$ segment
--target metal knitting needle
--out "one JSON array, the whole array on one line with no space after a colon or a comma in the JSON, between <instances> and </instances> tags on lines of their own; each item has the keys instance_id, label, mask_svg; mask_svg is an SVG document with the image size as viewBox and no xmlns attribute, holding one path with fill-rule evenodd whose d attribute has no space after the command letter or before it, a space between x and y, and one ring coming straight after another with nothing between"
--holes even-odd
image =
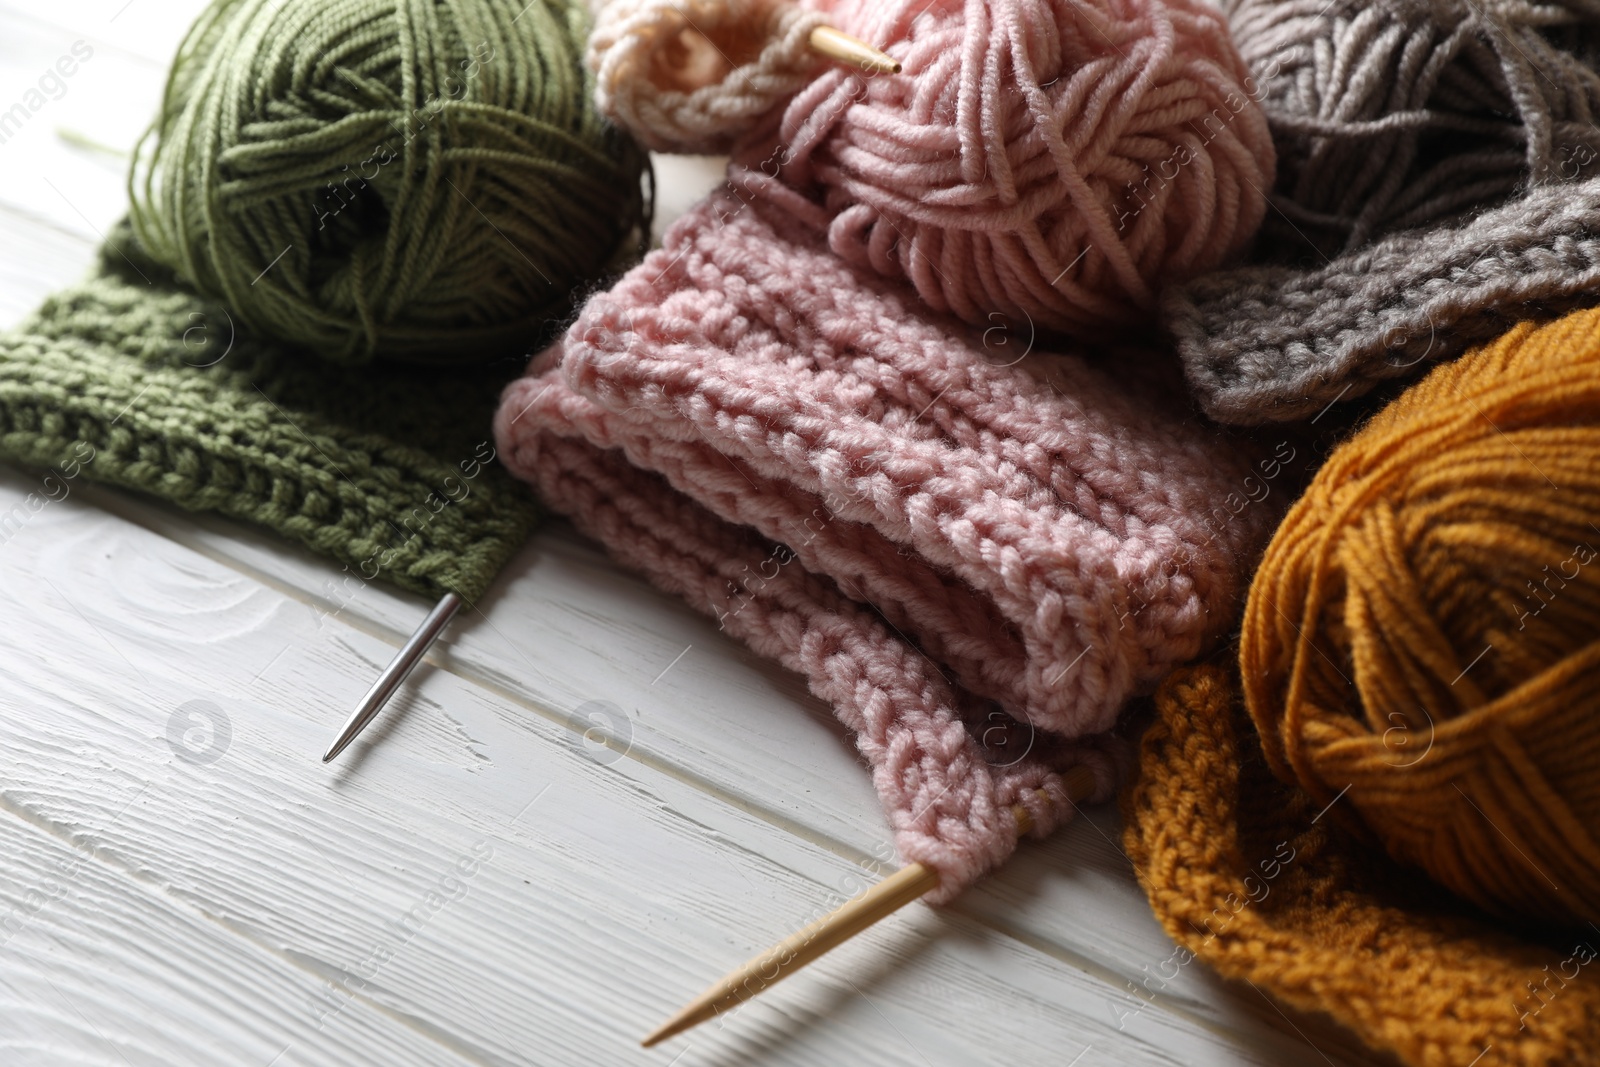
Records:
<instances>
[{"instance_id":1,"label":"metal knitting needle","mask_svg":"<svg viewBox=\"0 0 1600 1067\"><path fill-rule=\"evenodd\" d=\"M935 888L939 882L936 872L919 863L909 864L865 893L810 925L725 976L642 1041L642 1047L650 1047L687 1030L747 1000ZM1081 766L1064 775L1067 792L1074 805L1086 801L1095 791L1094 773ZM1018 805L1011 810L1019 836L1031 829L1031 820L1025 809Z\"/></svg>"},{"instance_id":2,"label":"metal knitting needle","mask_svg":"<svg viewBox=\"0 0 1600 1067\"><path fill-rule=\"evenodd\" d=\"M902 68L901 63L880 50L861 40L830 26L822 25L813 30L808 39L808 45L816 53L841 63L855 67L868 74L899 73Z\"/></svg>"},{"instance_id":3,"label":"metal knitting needle","mask_svg":"<svg viewBox=\"0 0 1600 1067\"><path fill-rule=\"evenodd\" d=\"M322 759L325 764L338 756L376 716L421 661L462 605L462 598L452 591L442 598L395 656L353 712Z\"/></svg>"}]
</instances>

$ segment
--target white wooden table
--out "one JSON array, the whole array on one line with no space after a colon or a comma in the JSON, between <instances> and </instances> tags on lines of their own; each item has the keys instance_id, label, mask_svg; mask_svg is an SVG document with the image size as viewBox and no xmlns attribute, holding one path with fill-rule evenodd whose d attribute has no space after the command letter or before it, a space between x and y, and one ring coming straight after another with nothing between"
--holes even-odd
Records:
<instances>
[{"instance_id":1,"label":"white wooden table","mask_svg":"<svg viewBox=\"0 0 1600 1067\"><path fill-rule=\"evenodd\" d=\"M1349 1039L1319 1020L1286 1016L1254 989L1228 987L1194 964L1163 986L1157 976L1172 953L1119 850L1116 814L1101 810L1042 845L1028 843L1005 869L941 912L917 904L730 1016L647 1052L637 1039L716 976L894 868L889 832L850 739L796 678L757 660L699 616L619 570L560 523L546 526L501 577L477 613L462 618L376 725L334 766L317 759L341 719L429 606L418 598L369 585L350 603L329 589L339 569L259 531L75 480L67 494L0 536L0 1065L653 1064L1202 1065L1365 1063ZM0 328L85 271L101 233L123 212L126 153L154 108L166 64L198 0L0 0L0 110L44 100L0 145ZM669 216L717 179L709 166L668 160L661 171ZM0 516L40 487L43 473L0 466ZM37 97L28 92L80 40L94 54ZM592 712L611 719L611 745L583 739Z\"/></svg>"}]
</instances>

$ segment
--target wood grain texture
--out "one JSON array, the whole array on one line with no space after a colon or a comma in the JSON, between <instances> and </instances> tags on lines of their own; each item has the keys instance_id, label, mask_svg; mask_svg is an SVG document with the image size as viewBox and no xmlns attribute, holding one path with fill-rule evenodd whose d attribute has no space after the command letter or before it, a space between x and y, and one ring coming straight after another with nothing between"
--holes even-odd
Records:
<instances>
[{"instance_id":1,"label":"wood grain texture","mask_svg":"<svg viewBox=\"0 0 1600 1067\"><path fill-rule=\"evenodd\" d=\"M337 718L334 693L377 663L389 646L152 533L72 498L45 507L2 548L13 623L0 683L15 702L0 749L6 851L6 980L15 997L31 990L28 1036L54 1027L88 1050L101 1034L134 1062L197 1062L219 1032L243 1048L261 1031L331 1063L344 1054L316 1043L355 1003L417 1031L413 1048L381 1062L651 1062L635 1045L640 1021L663 1015L681 994L737 960L772 931L856 891L855 865L644 762L593 749L563 723L527 713L448 671L429 670L390 723L390 735L333 775L307 755ZM1106 1010L1106 982L968 917L922 908L895 919L688 1044L705 1063L904 1063L985 1062L992 1038L983 1019L1012 1020L1007 1047L1035 1059L1080 1039L1132 1064L1279 1062L1292 1044L1279 1034L1253 1047L1154 1004L1127 1021ZM169 737L173 715L196 700L210 701L231 723L231 742L213 763L187 762ZM228 990L234 960L282 975L264 1004ZM92 1027L47 1007L59 965ZM185 1006L206 990L201 1010L149 1023L144 998ZM25 474L0 481L0 513L29 488Z\"/></svg>"},{"instance_id":2,"label":"wood grain texture","mask_svg":"<svg viewBox=\"0 0 1600 1067\"><path fill-rule=\"evenodd\" d=\"M1114 813L1092 812L941 911L915 905L730 1017L647 1054L635 1046L645 1030L722 972L831 908L897 865L878 804L848 737L796 678L753 658L704 619L624 573L558 522L535 538L479 604L468 610L367 735L331 769L317 762L320 747L429 605L381 586L352 584L338 569L256 530L73 481L69 497L30 511L40 472L0 469L0 1064L599 1063L971 1064L975 1063L1188 1064L1362 1063L1345 1036L1187 967L1152 996L1141 987L1172 955L1117 847ZM0 0L0 108L9 106L72 41L89 40L96 54L0 153L0 327L87 269L100 233L124 210L124 157L157 99L165 64L197 1ZM667 161L662 167L661 225L717 180L714 160Z\"/></svg>"},{"instance_id":3,"label":"wood grain texture","mask_svg":"<svg viewBox=\"0 0 1600 1067\"><path fill-rule=\"evenodd\" d=\"M776 826L863 866L873 879L896 866L890 836L862 763L826 706L806 694L801 680L757 659L716 631L715 624L617 569L559 523L537 535L480 603L483 614L466 615L436 653L451 671L563 722L591 700L602 699L628 712L631 760L659 767ZM1248 989L1241 996L1198 967L1171 968L1172 944L1154 921L1119 844L1115 813L1104 809L1074 823L1045 843L1027 843L998 876L984 880L956 902L952 909L1037 946L1062 962L1101 975L1109 990L1101 1008L1109 1019L1143 1011L1140 989L1154 986L1161 1006L1250 1040L1257 1032L1288 1027L1279 1012ZM128 500L104 500L105 505L167 536L259 576L294 597L316 589L307 610L331 612L397 646L429 606L421 599L369 585L348 601L326 591L338 569L232 524ZM1319 1048L1357 1058L1361 1055L1336 1031L1297 1019ZM775 924L768 938L751 942L747 956L798 928L806 916ZM365 684L356 679L349 700L358 697Z\"/></svg>"}]
</instances>

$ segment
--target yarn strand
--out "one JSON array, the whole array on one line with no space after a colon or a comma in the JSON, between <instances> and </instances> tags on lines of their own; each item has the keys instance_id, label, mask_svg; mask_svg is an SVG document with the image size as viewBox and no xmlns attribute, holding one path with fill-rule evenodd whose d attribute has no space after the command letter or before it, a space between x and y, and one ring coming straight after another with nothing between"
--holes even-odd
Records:
<instances>
[{"instance_id":1,"label":"yarn strand","mask_svg":"<svg viewBox=\"0 0 1600 1067\"><path fill-rule=\"evenodd\" d=\"M336 361L357 364L379 355L421 362L483 361L528 348L565 317L573 289L605 271L630 234L647 232L640 178L645 153L597 112L580 55L589 21L583 3L540 0L511 15L493 0L352 0L284 4L274 0L214 0L181 43L157 118L139 142L129 177L131 220L141 243L199 291L223 301L256 328Z\"/></svg>"},{"instance_id":2,"label":"yarn strand","mask_svg":"<svg viewBox=\"0 0 1600 1067\"><path fill-rule=\"evenodd\" d=\"M1439 366L1334 453L1274 536L1249 594L1240 647L1245 697L1273 767L1325 805L1342 795L1397 859L1427 871L1449 888L1486 908L1547 922L1600 920L1600 843L1593 830L1600 808L1600 612L1600 310L1589 310L1536 330L1526 325L1456 363Z\"/></svg>"}]
</instances>

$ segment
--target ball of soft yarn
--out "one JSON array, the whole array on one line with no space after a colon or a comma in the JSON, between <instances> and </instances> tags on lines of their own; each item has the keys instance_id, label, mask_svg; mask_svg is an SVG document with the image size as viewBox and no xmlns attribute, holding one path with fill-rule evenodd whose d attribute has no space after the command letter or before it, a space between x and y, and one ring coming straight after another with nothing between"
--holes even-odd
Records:
<instances>
[{"instance_id":1,"label":"ball of soft yarn","mask_svg":"<svg viewBox=\"0 0 1600 1067\"><path fill-rule=\"evenodd\" d=\"M1215 267L1242 251L1260 223L1274 172L1273 146L1262 111L1245 86L1247 74L1219 11L1199 0L842 0L814 5L841 29L874 44L902 63L901 73L870 76L791 50L810 75L778 114L757 122L752 103L782 85L784 48L749 49L716 84L678 93L670 115L629 103L642 97L622 82L654 69L658 89L670 64L630 52L626 64L597 54L601 93L619 120L686 151L705 151L733 139L737 161L775 176L825 203L831 215L829 248L852 264L910 282L927 305L974 323L1090 335L1146 318L1161 284ZM633 22L670 25L675 0L618 0ZM652 36L664 48L681 49L683 31ZM796 25L783 23L786 42Z\"/></svg>"},{"instance_id":2,"label":"ball of soft yarn","mask_svg":"<svg viewBox=\"0 0 1600 1067\"><path fill-rule=\"evenodd\" d=\"M1267 227L1285 253L1321 265L1320 256L1358 248L1381 234L1425 225L1477 206L1501 202L1528 185L1600 173L1600 74L1595 69L1600 7L1584 0L1230 0L1230 23L1268 114L1280 155L1277 207L1283 212Z\"/></svg>"},{"instance_id":3,"label":"ball of soft yarn","mask_svg":"<svg viewBox=\"0 0 1600 1067\"><path fill-rule=\"evenodd\" d=\"M533 343L567 313L574 289L603 271L641 221L643 152L597 112L581 57L590 15L575 0L535 0L527 5L478 0L215 0L190 29L171 70L161 112L140 146L130 180L132 218L139 241L189 283L224 302L253 327L345 363L381 356L432 362L484 359Z\"/></svg>"},{"instance_id":4,"label":"ball of soft yarn","mask_svg":"<svg viewBox=\"0 0 1600 1067\"><path fill-rule=\"evenodd\" d=\"M1550 318L1594 302L1600 290L1600 3L1578 0L1533 4L1511 0L1230 0L1231 23L1280 149L1279 181L1250 266L1210 273L1164 292L1162 313L1203 409L1218 421L1247 424L1307 419L1334 405L1353 403L1386 379L1417 377L1434 364L1494 338L1520 318Z\"/></svg>"},{"instance_id":5,"label":"ball of soft yarn","mask_svg":"<svg viewBox=\"0 0 1600 1067\"><path fill-rule=\"evenodd\" d=\"M1420 867L1463 898L1526 920L1600 921L1600 665L1600 311L1587 309L1538 329L1527 323L1460 361L1440 366L1335 451L1274 537L1250 592L1240 654L1247 701L1275 770L1298 781L1322 805L1359 816L1396 859Z\"/></svg>"}]
</instances>

